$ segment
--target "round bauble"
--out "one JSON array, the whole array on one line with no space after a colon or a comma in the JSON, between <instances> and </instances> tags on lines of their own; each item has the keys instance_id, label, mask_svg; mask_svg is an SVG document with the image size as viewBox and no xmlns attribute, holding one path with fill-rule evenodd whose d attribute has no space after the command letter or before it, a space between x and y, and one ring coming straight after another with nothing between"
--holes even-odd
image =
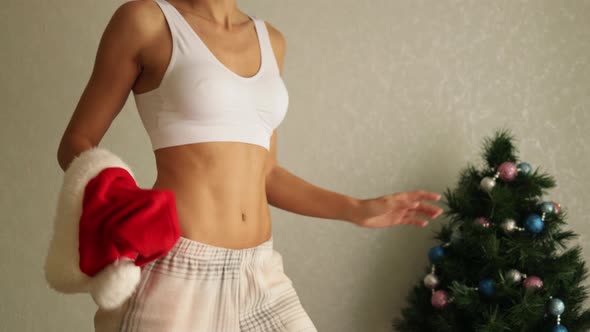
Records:
<instances>
[{"instance_id":1,"label":"round bauble","mask_svg":"<svg viewBox=\"0 0 590 332\"><path fill-rule=\"evenodd\" d=\"M492 191L496 184L495 180L493 178L489 177L485 177L481 180L480 184L480 188L489 193Z\"/></svg>"},{"instance_id":2,"label":"round bauble","mask_svg":"<svg viewBox=\"0 0 590 332\"><path fill-rule=\"evenodd\" d=\"M565 305L564 303L561 299L557 298L554 298L549 301L548 308L549 313L555 316L560 316L558 315L564 314L563 313L565 309Z\"/></svg>"},{"instance_id":3,"label":"round bauble","mask_svg":"<svg viewBox=\"0 0 590 332\"><path fill-rule=\"evenodd\" d=\"M490 226L490 222L484 217L479 217L475 219L476 224L477 224L483 227L484 228L488 228Z\"/></svg>"},{"instance_id":4,"label":"round bauble","mask_svg":"<svg viewBox=\"0 0 590 332\"><path fill-rule=\"evenodd\" d=\"M423 281L425 286L426 287L430 289L434 289L439 285L439 281L438 277L434 274L433 275L432 273L425 276Z\"/></svg>"},{"instance_id":5,"label":"round bauble","mask_svg":"<svg viewBox=\"0 0 590 332\"><path fill-rule=\"evenodd\" d=\"M551 202L554 206L554 212L555 214L559 214L561 210L561 207L559 203L553 201Z\"/></svg>"},{"instance_id":6,"label":"round bauble","mask_svg":"<svg viewBox=\"0 0 590 332\"><path fill-rule=\"evenodd\" d=\"M522 162L517 165L517 167L518 171L523 174L526 175L530 174L532 172L532 168L530 164L525 162Z\"/></svg>"},{"instance_id":7,"label":"round bauble","mask_svg":"<svg viewBox=\"0 0 590 332\"><path fill-rule=\"evenodd\" d=\"M511 269L506 272L504 276L506 280L507 280L513 283L520 283L522 280L522 273L519 271L515 269Z\"/></svg>"},{"instance_id":8,"label":"round bauble","mask_svg":"<svg viewBox=\"0 0 590 332\"><path fill-rule=\"evenodd\" d=\"M493 279L489 278L485 278L480 281L478 286L478 290L482 295L487 296L492 296L495 292L495 283Z\"/></svg>"},{"instance_id":9,"label":"round bauble","mask_svg":"<svg viewBox=\"0 0 590 332\"><path fill-rule=\"evenodd\" d=\"M500 178L504 181L509 182L514 180L517 174L517 166L512 162L506 161L508 162L504 162L499 166L498 171Z\"/></svg>"},{"instance_id":10,"label":"round bauble","mask_svg":"<svg viewBox=\"0 0 590 332\"><path fill-rule=\"evenodd\" d=\"M543 283L541 279L539 277L535 276L528 276L525 280L524 279L523 286L528 289L539 289L543 287Z\"/></svg>"},{"instance_id":11,"label":"round bauble","mask_svg":"<svg viewBox=\"0 0 590 332\"><path fill-rule=\"evenodd\" d=\"M504 233L509 234L513 233L517 228L517 225L515 220L510 218L506 218L501 224L500 227Z\"/></svg>"},{"instance_id":12,"label":"round bauble","mask_svg":"<svg viewBox=\"0 0 590 332\"><path fill-rule=\"evenodd\" d=\"M448 305L449 301L449 297L446 291L442 290L438 290L432 294L431 301L432 306L438 309L442 309Z\"/></svg>"},{"instance_id":13,"label":"round bauble","mask_svg":"<svg viewBox=\"0 0 590 332\"><path fill-rule=\"evenodd\" d=\"M536 234L540 233L543 231L544 227L544 222L541 217L537 214L533 213L530 213L525 220L524 225L526 230L531 233Z\"/></svg>"},{"instance_id":14,"label":"round bauble","mask_svg":"<svg viewBox=\"0 0 590 332\"><path fill-rule=\"evenodd\" d=\"M555 207L553 203L548 201L541 203L540 208L541 212L548 214L554 213L555 209Z\"/></svg>"},{"instance_id":15,"label":"round bauble","mask_svg":"<svg viewBox=\"0 0 590 332\"><path fill-rule=\"evenodd\" d=\"M434 264L444 257L444 250L442 246L433 246L429 251L428 256L430 261Z\"/></svg>"}]
</instances>

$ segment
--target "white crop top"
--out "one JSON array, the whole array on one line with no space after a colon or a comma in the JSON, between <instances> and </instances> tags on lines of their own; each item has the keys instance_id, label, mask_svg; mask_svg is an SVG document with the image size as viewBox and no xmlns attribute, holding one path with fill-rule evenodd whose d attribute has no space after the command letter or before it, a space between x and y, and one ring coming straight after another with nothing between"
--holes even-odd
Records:
<instances>
[{"instance_id":1,"label":"white crop top","mask_svg":"<svg viewBox=\"0 0 590 332\"><path fill-rule=\"evenodd\" d=\"M251 15L250 18L254 23L261 53L261 64L259 70L254 76L246 77L238 75L222 64L199 37L177 9L165 0L154 0L160 7L168 23L172 37L172 55L166 71L158 88L134 95L135 102L142 122L151 141L152 149L192 143L214 141L232 141L256 144L269 150L270 140L273 131L282 121L286 115L289 99L288 93L279 71L271 45L269 35L264 22Z\"/></svg>"}]
</instances>

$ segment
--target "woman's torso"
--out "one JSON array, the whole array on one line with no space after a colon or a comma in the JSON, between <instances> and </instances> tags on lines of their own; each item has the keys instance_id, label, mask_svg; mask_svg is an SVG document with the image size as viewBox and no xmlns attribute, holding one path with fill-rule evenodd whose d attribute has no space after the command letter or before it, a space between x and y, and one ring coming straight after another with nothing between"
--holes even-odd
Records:
<instances>
[{"instance_id":1,"label":"woman's torso","mask_svg":"<svg viewBox=\"0 0 590 332\"><path fill-rule=\"evenodd\" d=\"M145 48L142 55L144 66L133 87L134 95L142 121L150 137L156 160L157 174L153 189L171 189L175 195L179 223L183 237L217 246L232 248L253 247L269 239L271 235L270 213L265 190L265 165L269 156L270 134L283 118L286 111L287 93L279 73L266 28L262 20L250 21L248 17L231 32L214 32L212 24L197 20L174 4L163 0L157 0L159 7L158 32L152 47ZM223 51L231 47L234 51Z\"/></svg>"}]
</instances>

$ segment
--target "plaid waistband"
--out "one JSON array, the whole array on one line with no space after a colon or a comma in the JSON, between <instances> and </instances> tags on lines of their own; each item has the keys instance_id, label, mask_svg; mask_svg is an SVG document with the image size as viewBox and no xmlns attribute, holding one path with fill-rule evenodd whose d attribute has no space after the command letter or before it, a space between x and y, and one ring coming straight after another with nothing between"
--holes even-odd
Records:
<instances>
[{"instance_id":1,"label":"plaid waistband","mask_svg":"<svg viewBox=\"0 0 590 332\"><path fill-rule=\"evenodd\" d=\"M273 251L273 237L272 236L266 241L256 246L247 248L235 249L217 246L189 239L181 236L168 254L174 256L180 256L194 258L201 260L209 260L216 261L221 259L226 260L256 260L263 259L271 255Z\"/></svg>"}]
</instances>

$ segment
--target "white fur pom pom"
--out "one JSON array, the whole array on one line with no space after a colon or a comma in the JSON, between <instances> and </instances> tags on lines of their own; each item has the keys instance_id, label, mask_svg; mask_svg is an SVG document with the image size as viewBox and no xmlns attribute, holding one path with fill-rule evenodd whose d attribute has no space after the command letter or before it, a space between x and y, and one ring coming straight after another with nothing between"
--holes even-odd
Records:
<instances>
[{"instance_id":1,"label":"white fur pom pom","mask_svg":"<svg viewBox=\"0 0 590 332\"><path fill-rule=\"evenodd\" d=\"M99 307L107 310L116 308L123 304L134 292L140 280L141 274L141 268L135 265L133 261L125 258L123 258L107 266L92 278L90 290L93 299Z\"/></svg>"}]
</instances>

